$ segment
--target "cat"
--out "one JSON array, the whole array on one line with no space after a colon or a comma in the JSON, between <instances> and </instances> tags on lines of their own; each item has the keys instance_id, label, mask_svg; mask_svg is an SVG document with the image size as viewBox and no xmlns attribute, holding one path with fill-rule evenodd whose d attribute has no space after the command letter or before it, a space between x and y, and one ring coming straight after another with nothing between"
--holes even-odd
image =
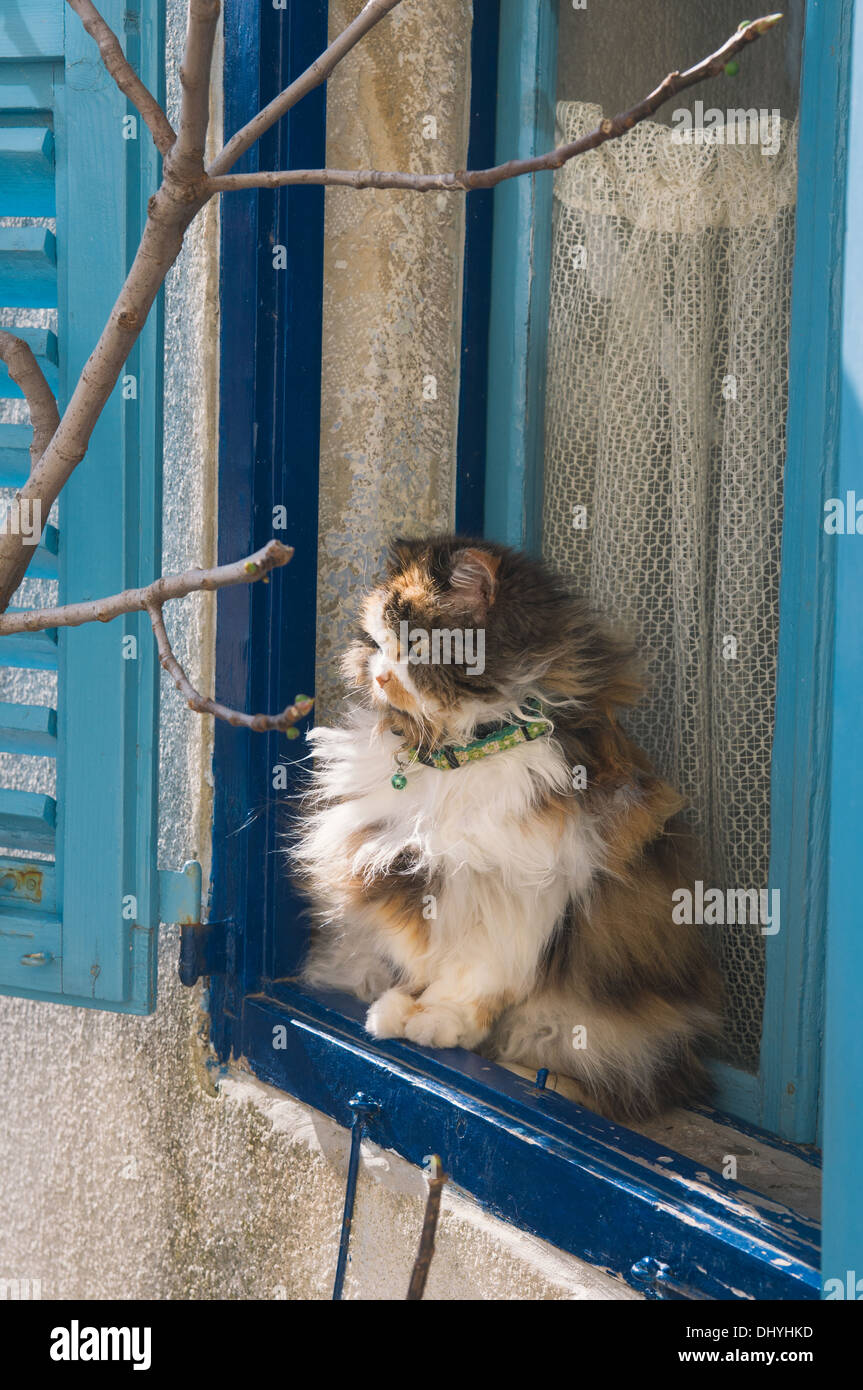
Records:
<instances>
[{"instance_id":1,"label":"cat","mask_svg":"<svg viewBox=\"0 0 863 1390\"><path fill-rule=\"evenodd\" d=\"M343 657L343 673L360 697L337 728L315 728L308 736L315 758L311 785L289 852L317 917L303 978L313 986L350 991L370 1004L365 1027L374 1038L405 1038L430 1048L465 1047L515 1068L545 1069L571 1079L566 1092L612 1120L638 1120L710 1093L703 1054L718 1030L719 978L696 928L672 923L672 892L693 882L692 846L682 800L622 729L617 715L640 697L644 683L634 647L606 627L543 562L486 540L444 536L393 541L383 582L362 601L361 632Z\"/></svg>"}]
</instances>

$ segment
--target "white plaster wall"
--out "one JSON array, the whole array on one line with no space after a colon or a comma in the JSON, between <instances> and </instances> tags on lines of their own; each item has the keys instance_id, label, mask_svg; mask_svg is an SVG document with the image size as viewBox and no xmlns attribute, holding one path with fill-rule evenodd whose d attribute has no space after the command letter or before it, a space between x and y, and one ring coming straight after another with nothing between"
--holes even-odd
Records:
<instances>
[{"instance_id":1,"label":"white plaster wall","mask_svg":"<svg viewBox=\"0 0 863 1390\"><path fill-rule=\"evenodd\" d=\"M220 1074L209 1053L200 991L183 990L176 980L177 931L162 930L158 1013L146 1020L0 997L0 1278L39 1281L45 1298L327 1298L332 1287L349 1137L332 1122L237 1071ZM354 203L341 196L328 202L322 613L325 628L392 526L446 524L451 514L457 368L460 208L372 194ZM428 167L454 158L465 139L465 69L470 13L469 0L406 1L404 15L367 53L354 55L331 95L331 146L345 158ZM216 275L217 223L213 209L195 225L167 286L164 568L213 562L215 543L218 301ZM428 1299L636 1298L625 1285L484 1215L467 1197L446 1192ZM424 1179L404 1161L370 1147L363 1154L347 1298L403 1299L423 1217ZM161 863L176 868L189 856L209 864L211 729L187 709L167 680L162 691ZM213 601L198 596L173 607L167 619L179 658L205 689L213 681ZM168 67L172 108L175 104L182 0L170 0ZM428 108L443 113L441 145L425 150L417 141L417 117ZM427 369L439 376L439 407L425 411L418 402L418 376ZM333 0L338 16L357 9L359 0ZM358 107L369 120L365 135L353 123Z\"/></svg>"}]
</instances>

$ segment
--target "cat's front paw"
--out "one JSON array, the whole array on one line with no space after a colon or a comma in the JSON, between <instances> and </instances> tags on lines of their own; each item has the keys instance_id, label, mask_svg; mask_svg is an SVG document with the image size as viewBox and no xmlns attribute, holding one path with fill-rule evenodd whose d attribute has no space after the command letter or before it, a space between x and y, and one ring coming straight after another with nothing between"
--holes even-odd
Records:
<instances>
[{"instance_id":1,"label":"cat's front paw","mask_svg":"<svg viewBox=\"0 0 863 1390\"><path fill-rule=\"evenodd\" d=\"M398 988L391 988L378 998L368 1011L365 1024L366 1031L376 1038L402 1037L406 1035L406 1024L418 1007L414 998Z\"/></svg>"},{"instance_id":2,"label":"cat's front paw","mask_svg":"<svg viewBox=\"0 0 863 1390\"><path fill-rule=\"evenodd\" d=\"M415 1003L414 1010L405 1023L404 1036L420 1045L435 1048L472 1047L476 1041L466 1019L460 1010L450 1006L441 1004L422 1005Z\"/></svg>"}]
</instances>

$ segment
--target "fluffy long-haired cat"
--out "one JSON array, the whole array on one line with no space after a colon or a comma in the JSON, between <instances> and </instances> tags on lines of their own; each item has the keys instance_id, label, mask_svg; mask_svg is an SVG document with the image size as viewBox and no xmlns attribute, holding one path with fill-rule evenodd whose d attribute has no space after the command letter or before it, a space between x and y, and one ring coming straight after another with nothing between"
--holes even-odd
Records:
<instances>
[{"instance_id":1,"label":"fluffy long-haired cat","mask_svg":"<svg viewBox=\"0 0 863 1390\"><path fill-rule=\"evenodd\" d=\"M543 564L498 544L455 537L394 541L385 578L363 601L360 639L346 652L343 670L361 697L339 727L313 730L314 782L291 853L313 903L317 923L304 976L311 984L350 991L371 1004L365 1026L374 1037L403 1037L436 1049L463 1045L507 1064L548 1069L574 1079L573 1093L588 1107L614 1118L640 1118L707 1092L702 1053L717 1029L717 976L695 928L672 922L672 892L693 882L682 798L658 776L618 723L618 712L641 694L639 667L631 646L615 636Z\"/></svg>"}]
</instances>

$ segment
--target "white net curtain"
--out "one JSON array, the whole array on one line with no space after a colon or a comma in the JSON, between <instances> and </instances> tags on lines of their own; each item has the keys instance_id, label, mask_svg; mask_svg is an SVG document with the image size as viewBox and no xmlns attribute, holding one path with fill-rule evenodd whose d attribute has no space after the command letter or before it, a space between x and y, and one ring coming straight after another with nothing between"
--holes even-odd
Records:
<instances>
[{"instance_id":1,"label":"white net curtain","mask_svg":"<svg viewBox=\"0 0 863 1390\"><path fill-rule=\"evenodd\" d=\"M759 144L677 143L670 127L647 123L556 172L545 441L544 553L599 608L635 632L649 660L652 692L629 719L629 729L690 801L705 850L704 883L721 888L768 888L770 763L775 687L790 294L796 186L796 129L783 122L778 152L764 155ZM726 1056L749 1071L757 1069L764 989L764 938L757 924L718 929L716 938L727 984ZM558 141L569 141L598 124L603 112L587 103L560 102Z\"/></svg>"}]
</instances>

